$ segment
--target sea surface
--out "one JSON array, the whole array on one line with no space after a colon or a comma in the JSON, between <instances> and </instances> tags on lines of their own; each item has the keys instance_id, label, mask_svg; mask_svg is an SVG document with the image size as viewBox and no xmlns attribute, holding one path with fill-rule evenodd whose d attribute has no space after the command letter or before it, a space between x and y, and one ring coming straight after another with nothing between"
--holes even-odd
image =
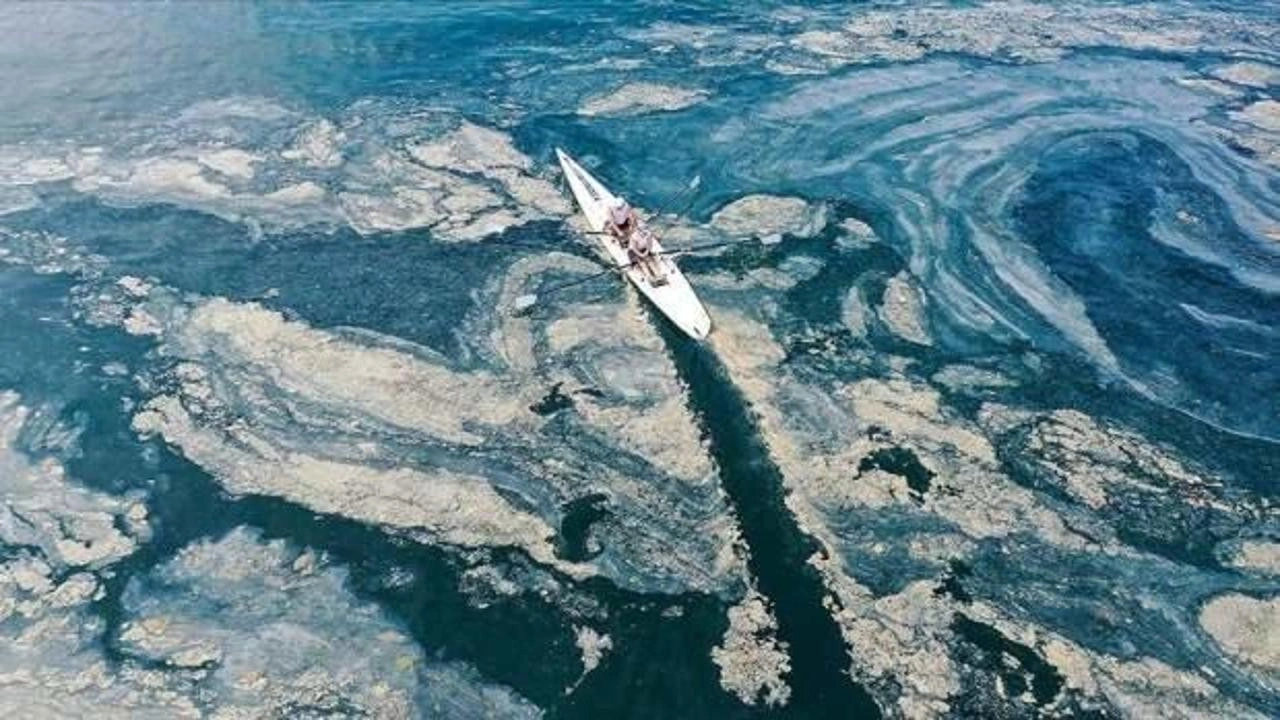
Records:
<instances>
[{"instance_id":1,"label":"sea surface","mask_svg":"<svg viewBox=\"0 0 1280 720\"><path fill-rule=\"evenodd\" d=\"M1042 3L525 2L397 3L13 3L0 6L0 717L745 718L1280 717L1280 6L1274 2ZM719 244L678 258L715 322L706 342L687 339L612 274L553 291L603 269L555 164L559 146L651 218L669 248Z\"/></svg>"}]
</instances>

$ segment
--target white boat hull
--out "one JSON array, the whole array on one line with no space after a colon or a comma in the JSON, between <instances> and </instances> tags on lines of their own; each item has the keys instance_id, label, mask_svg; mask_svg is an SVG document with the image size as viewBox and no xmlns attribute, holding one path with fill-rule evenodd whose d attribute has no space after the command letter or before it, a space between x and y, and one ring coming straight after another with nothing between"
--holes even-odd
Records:
<instances>
[{"instance_id":1,"label":"white boat hull","mask_svg":"<svg viewBox=\"0 0 1280 720\"><path fill-rule=\"evenodd\" d=\"M697 340L706 338L711 329L711 318L673 259L663 253L660 241L653 241L654 262L659 264L665 283L651 284L643 269L634 266L623 271L632 283L656 308L685 333ZM576 200L592 232L601 233L605 229L609 210L619 199L563 151L557 148L556 154ZM616 266L622 268L631 262L625 249L610 236L597 235L604 249Z\"/></svg>"}]
</instances>

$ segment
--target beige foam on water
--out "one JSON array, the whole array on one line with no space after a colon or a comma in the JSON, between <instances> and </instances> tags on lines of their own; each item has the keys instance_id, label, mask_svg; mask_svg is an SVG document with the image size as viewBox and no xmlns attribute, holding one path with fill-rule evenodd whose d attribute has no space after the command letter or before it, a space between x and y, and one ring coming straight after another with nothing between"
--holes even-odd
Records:
<instances>
[{"instance_id":1,"label":"beige foam on water","mask_svg":"<svg viewBox=\"0 0 1280 720\"><path fill-rule=\"evenodd\" d=\"M417 717L424 711L416 705L423 697L443 700L438 717L468 717L479 706L509 717L537 716L536 708L505 688L486 683L464 664L432 662L376 608L348 594L345 572L310 551L292 549L281 541L262 542L253 530L237 529L224 538L197 542L139 578L158 578L165 589L158 592L125 591L118 637L105 638L106 627L93 605L104 597L103 576L150 538L146 508L138 498L117 497L81 487L56 460L34 461L19 451L14 442L33 412L13 393L0 393L0 484L5 484L6 512L20 513L28 521L17 526L0 518L0 531L6 544L21 549L0 564L0 714L15 717L199 718L211 702L218 707L215 717L275 716L299 705L341 708L387 718ZM109 662L102 650L108 641L123 651Z\"/></svg>"},{"instance_id":2,"label":"beige foam on water","mask_svg":"<svg viewBox=\"0 0 1280 720\"><path fill-rule=\"evenodd\" d=\"M720 668L720 684L747 705L785 706L790 698L790 688L785 678L792 668L785 643L777 641L777 620L768 601L754 588L728 610L729 624L721 644L711 650L712 661Z\"/></svg>"},{"instance_id":3,"label":"beige foam on water","mask_svg":"<svg viewBox=\"0 0 1280 720\"><path fill-rule=\"evenodd\" d=\"M710 94L702 89L673 86L646 82L632 82L621 86L610 92L587 99L578 110L578 114L585 116L627 116L666 111L667 112L679 110L695 105L705 100Z\"/></svg>"},{"instance_id":4,"label":"beige foam on water","mask_svg":"<svg viewBox=\"0 0 1280 720\"><path fill-rule=\"evenodd\" d=\"M154 321L163 354L182 361L173 370L180 392L153 397L133 419L136 430L159 436L211 472L231 493L276 495L312 508L423 535L421 539L468 547L522 547L534 560L577 577L605 572L618 581L723 591L736 586L743 567L735 548L737 528L665 348L649 329L637 305L575 305L556 318L535 319L500 313L493 318L493 369L456 369L427 349L372 333L335 333L292 320L258 305L213 298L188 304L161 288L134 302L126 318L146 312ZM613 503L604 559L583 564L561 561L554 553L559 503L601 492ZM384 457L387 434L408 433L450 452L468 449L472 469L465 471L418 463L408 468ZM574 427L574 441L566 444L533 409L552 386L573 399L560 416ZM539 273L581 262L557 256L518 262L496 293L506 299ZM486 466L482 458L491 453L512 469ZM601 462L596 452L621 452ZM524 499L513 503L499 487Z\"/></svg>"},{"instance_id":5,"label":"beige foam on water","mask_svg":"<svg viewBox=\"0 0 1280 720\"><path fill-rule=\"evenodd\" d=\"M884 552L884 543L866 547L850 544L837 530L842 511L857 508L925 513L945 519L955 532L912 538L910 554L936 566L976 553L978 540L1030 536L1071 553L1102 553L1115 560L1146 557L1115 540L1105 528L1088 524L1090 538L1075 531L1083 519L1072 516L1070 525L1046 501L1009 479L997 459L993 441L1016 428L1030 428L1031 448L1085 506L1097 508L1110 502L1110 493L1156 482L1186 502L1249 516L1257 510L1224 500L1215 479L1198 475L1169 453L1132 432L1107 426L1077 411L1029 412L994 404L985 405L975 423L948 410L939 389L909 376L833 382L826 386L800 380L781 364L785 354L769 327L737 307L769 307L757 285L752 301L712 305L718 328L709 341L757 416L760 430L790 492L785 502L804 530L825 546L812 560L834 596L830 608L851 648L851 671L898 714L910 717L939 717L953 711L949 699L963 686L965 669L952 659L953 617L961 611L1038 650L1066 674L1069 687L1139 713L1163 705L1171 692L1184 699L1187 717L1250 712L1225 698L1199 673L1176 670L1152 658L1124 661L1081 648L1050 630L1012 621L1003 609L979 602L974 610L939 592L939 578L922 578L893 593L877 596L857 581L844 559L862 552ZM895 444L910 448L933 476L931 489L920 502L911 499L902 478L878 470L860 470L861 460L883 443L866 433L873 426ZM937 374L935 380L952 391L1009 386L1012 380L996 372L954 365ZM1137 462L1149 478L1142 479L1123 469ZM888 363L901 373L910 371L909 363Z\"/></svg>"},{"instance_id":6,"label":"beige foam on water","mask_svg":"<svg viewBox=\"0 0 1280 720\"><path fill-rule=\"evenodd\" d=\"M736 200L723 207L711 217L710 227L731 236L757 237L766 244L778 243L784 234L800 237L810 237L820 230L825 223L826 211L823 206L815 206L800 198L765 195L750 195Z\"/></svg>"},{"instance_id":7,"label":"beige foam on water","mask_svg":"<svg viewBox=\"0 0 1280 720\"><path fill-rule=\"evenodd\" d=\"M437 239L456 242L475 241L532 221L564 217L571 209L556 188L536 173L531 159L515 148L509 135L438 111L433 119L411 114L403 119L386 109L357 102L345 114L371 113L357 122L347 121L340 127L331 118L306 116L266 102L231 99L200 104L178 118L149 126L141 119L136 134L154 140L139 147L0 145L0 186L70 181L74 190L117 204L169 203L250 225L254 231L347 225L363 234L429 228ZM294 135L291 143L278 147L238 147L217 122L226 116L257 124L275 136ZM174 132L173 122L182 130L182 144L159 142ZM273 112L239 112L255 105L277 107ZM417 125L421 134L405 132Z\"/></svg>"}]
</instances>

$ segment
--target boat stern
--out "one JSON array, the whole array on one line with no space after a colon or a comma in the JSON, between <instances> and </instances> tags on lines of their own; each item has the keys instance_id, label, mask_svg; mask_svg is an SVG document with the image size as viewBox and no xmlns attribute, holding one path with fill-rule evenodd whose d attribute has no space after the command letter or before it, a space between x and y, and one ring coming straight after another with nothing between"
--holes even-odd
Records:
<instances>
[{"instance_id":1,"label":"boat stern","mask_svg":"<svg viewBox=\"0 0 1280 720\"><path fill-rule=\"evenodd\" d=\"M700 341L706 339L709 335L712 329L712 323L709 315L704 314L692 328L691 336Z\"/></svg>"},{"instance_id":2,"label":"boat stern","mask_svg":"<svg viewBox=\"0 0 1280 720\"><path fill-rule=\"evenodd\" d=\"M712 321L704 306L699 303L696 307L696 311L684 314L676 324L683 331L692 338L699 341L705 340L709 335L712 329Z\"/></svg>"}]
</instances>

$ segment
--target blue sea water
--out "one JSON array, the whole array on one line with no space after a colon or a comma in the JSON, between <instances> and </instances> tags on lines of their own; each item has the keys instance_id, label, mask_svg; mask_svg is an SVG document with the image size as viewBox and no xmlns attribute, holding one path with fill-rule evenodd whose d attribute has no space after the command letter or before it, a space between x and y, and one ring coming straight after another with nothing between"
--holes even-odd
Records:
<instances>
[{"instance_id":1,"label":"blue sea water","mask_svg":"<svg viewBox=\"0 0 1280 720\"><path fill-rule=\"evenodd\" d=\"M255 3L23 3L0 7L0 539L0 707L6 716L491 717L1273 717L1280 713L1280 514L1280 44L1280 11L1273 3L682 3L655 2ZM516 313L514 298L599 270L593 239L580 233L554 157L564 147L639 208L660 209L697 175L700 188L659 223L670 247L724 241L725 247L679 258L716 323L708 342L691 342L609 274Z\"/></svg>"}]
</instances>

